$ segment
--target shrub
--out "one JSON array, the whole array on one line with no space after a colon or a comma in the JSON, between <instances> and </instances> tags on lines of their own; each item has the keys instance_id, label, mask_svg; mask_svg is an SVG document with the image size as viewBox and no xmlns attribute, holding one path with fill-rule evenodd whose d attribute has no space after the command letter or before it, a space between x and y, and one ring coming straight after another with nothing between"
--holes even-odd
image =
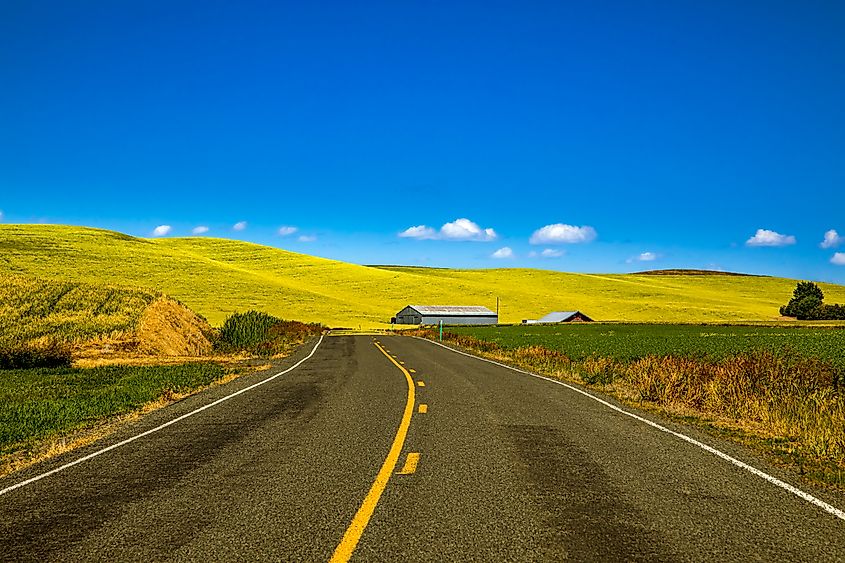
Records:
<instances>
[{"instance_id":1,"label":"shrub","mask_svg":"<svg viewBox=\"0 0 845 563\"><path fill-rule=\"evenodd\" d=\"M830 320L845 320L845 305L837 304L832 305L822 305L819 312L821 319Z\"/></svg>"},{"instance_id":2,"label":"shrub","mask_svg":"<svg viewBox=\"0 0 845 563\"><path fill-rule=\"evenodd\" d=\"M70 367L72 360L70 347L65 344L54 341L44 343L31 343L16 345L0 345L0 369L6 370L15 369L42 368Z\"/></svg>"},{"instance_id":3,"label":"shrub","mask_svg":"<svg viewBox=\"0 0 845 563\"><path fill-rule=\"evenodd\" d=\"M809 297L804 297L795 302L792 308L793 316L800 320L815 320L821 318L822 301L814 296L807 296Z\"/></svg>"},{"instance_id":4,"label":"shrub","mask_svg":"<svg viewBox=\"0 0 845 563\"><path fill-rule=\"evenodd\" d=\"M243 313L236 313L228 317L219 332L216 348L221 351L226 352L242 351L262 356L266 356L283 353L293 346L302 342L309 337L317 335L322 332L323 327L318 324L283 320L268 314L254 310Z\"/></svg>"},{"instance_id":5,"label":"shrub","mask_svg":"<svg viewBox=\"0 0 845 563\"><path fill-rule=\"evenodd\" d=\"M282 320L265 313L256 311L248 311L244 313L235 313L226 319L219 333L219 340L222 345L234 349L251 349L266 341L270 329Z\"/></svg>"}]
</instances>

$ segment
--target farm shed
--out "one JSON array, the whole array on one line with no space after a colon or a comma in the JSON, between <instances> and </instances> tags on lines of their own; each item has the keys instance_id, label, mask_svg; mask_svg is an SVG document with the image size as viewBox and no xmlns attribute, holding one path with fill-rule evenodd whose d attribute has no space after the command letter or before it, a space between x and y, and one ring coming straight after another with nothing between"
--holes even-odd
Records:
<instances>
[{"instance_id":1,"label":"farm shed","mask_svg":"<svg viewBox=\"0 0 845 563\"><path fill-rule=\"evenodd\" d=\"M498 324L498 314L485 307L481 306L436 306L408 305L396 314L391 322L397 324L437 325L442 321L443 325L487 325Z\"/></svg>"},{"instance_id":2,"label":"farm shed","mask_svg":"<svg viewBox=\"0 0 845 563\"><path fill-rule=\"evenodd\" d=\"M571 322L593 322L593 319L579 311L563 311L561 312L554 312L550 313L538 320L524 320L522 324L547 324Z\"/></svg>"}]
</instances>

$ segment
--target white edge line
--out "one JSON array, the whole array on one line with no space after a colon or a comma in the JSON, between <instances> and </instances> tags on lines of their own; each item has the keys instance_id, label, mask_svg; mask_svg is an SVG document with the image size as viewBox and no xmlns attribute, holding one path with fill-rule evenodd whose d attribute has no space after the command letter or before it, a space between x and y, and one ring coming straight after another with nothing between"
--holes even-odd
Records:
<instances>
[{"instance_id":1,"label":"white edge line","mask_svg":"<svg viewBox=\"0 0 845 563\"><path fill-rule=\"evenodd\" d=\"M55 474L117 448L154 433L221 403L273 380L293 370L312 357L323 340L324 335L322 335L309 354L298 362L285 370L247 387L180 416L156 427L68 463L49 471L0 490L0 496Z\"/></svg>"},{"instance_id":2,"label":"white edge line","mask_svg":"<svg viewBox=\"0 0 845 563\"><path fill-rule=\"evenodd\" d=\"M799 489L721 451L678 432L674 431L652 421L625 410L572 385L547 377L507 365L496 361L470 354L431 340L414 336L415 338L429 342L458 354L496 365L501 367L560 385L587 397L615 411L644 423L656 429L669 434L698 447L787 491L835 516L841 520L845 521L845 511L839 509L806 492Z\"/></svg>"}]
</instances>

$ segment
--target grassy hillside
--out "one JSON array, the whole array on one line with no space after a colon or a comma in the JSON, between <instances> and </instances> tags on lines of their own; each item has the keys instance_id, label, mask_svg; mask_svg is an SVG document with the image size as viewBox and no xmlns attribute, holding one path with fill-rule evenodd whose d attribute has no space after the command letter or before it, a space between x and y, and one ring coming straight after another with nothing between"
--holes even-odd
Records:
<instances>
[{"instance_id":1,"label":"grassy hillside","mask_svg":"<svg viewBox=\"0 0 845 563\"><path fill-rule=\"evenodd\" d=\"M140 289L131 289L67 281L38 279L5 273L0 276L0 343L13 344L48 337L73 342L130 331L136 327L144 311L157 297L155 291Z\"/></svg>"},{"instance_id":2,"label":"grassy hillside","mask_svg":"<svg viewBox=\"0 0 845 563\"><path fill-rule=\"evenodd\" d=\"M788 300L796 281L763 277L690 275L618 275L578 274L524 269L458 270L391 267L365 267L238 241L204 238L140 239L117 233L80 227L35 225L0 225L0 271L78 281L139 286L171 295L218 325L232 312L256 308L284 318L321 322L331 326L368 327L383 325L406 304L478 304L494 308L497 295L501 300L501 322L517 322L525 318L537 318L552 310L580 309L600 320L687 322L767 320L777 319L777 307ZM830 302L845 302L845 286L821 284Z\"/></svg>"},{"instance_id":3,"label":"grassy hillside","mask_svg":"<svg viewBox=\"0 0 845 563\"><path fill-rule=\"evenodd\" d=\"M70 344L75 358L102 357L123 352L160 356L200 356L211 352L211 329L205 321L184 305L151 289L124 287L57 279L44 279L2 272L0 276L0 350L17 357L24 351L33 349L60 352L51 343Z\"/></svg>"}]
</instances>

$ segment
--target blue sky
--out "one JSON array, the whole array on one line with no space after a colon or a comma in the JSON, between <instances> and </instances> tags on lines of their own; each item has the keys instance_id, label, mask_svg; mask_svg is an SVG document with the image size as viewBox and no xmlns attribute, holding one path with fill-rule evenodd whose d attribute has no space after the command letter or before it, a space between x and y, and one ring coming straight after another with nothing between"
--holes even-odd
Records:
<instances>
[{"instance_id":1,"label":"blue sky","mask_svg":"<svg viewBox=\"0 0 845 563\"><path fill-rule=\"evenodd\" d=\"M619 272L671 267L716 268L845 283L845 159L845 4L838 2L177 2L46 2L10 0L0 7L0 202L3 222L44 222L88 225L148 236L165 224L168 237L190 235L196 226L208 227L207 236L232 237L359 263L393 263L461 267L537 267L570 271ZM297 230L280 236L284 225Z\"/></svg>"}]
</instances>

